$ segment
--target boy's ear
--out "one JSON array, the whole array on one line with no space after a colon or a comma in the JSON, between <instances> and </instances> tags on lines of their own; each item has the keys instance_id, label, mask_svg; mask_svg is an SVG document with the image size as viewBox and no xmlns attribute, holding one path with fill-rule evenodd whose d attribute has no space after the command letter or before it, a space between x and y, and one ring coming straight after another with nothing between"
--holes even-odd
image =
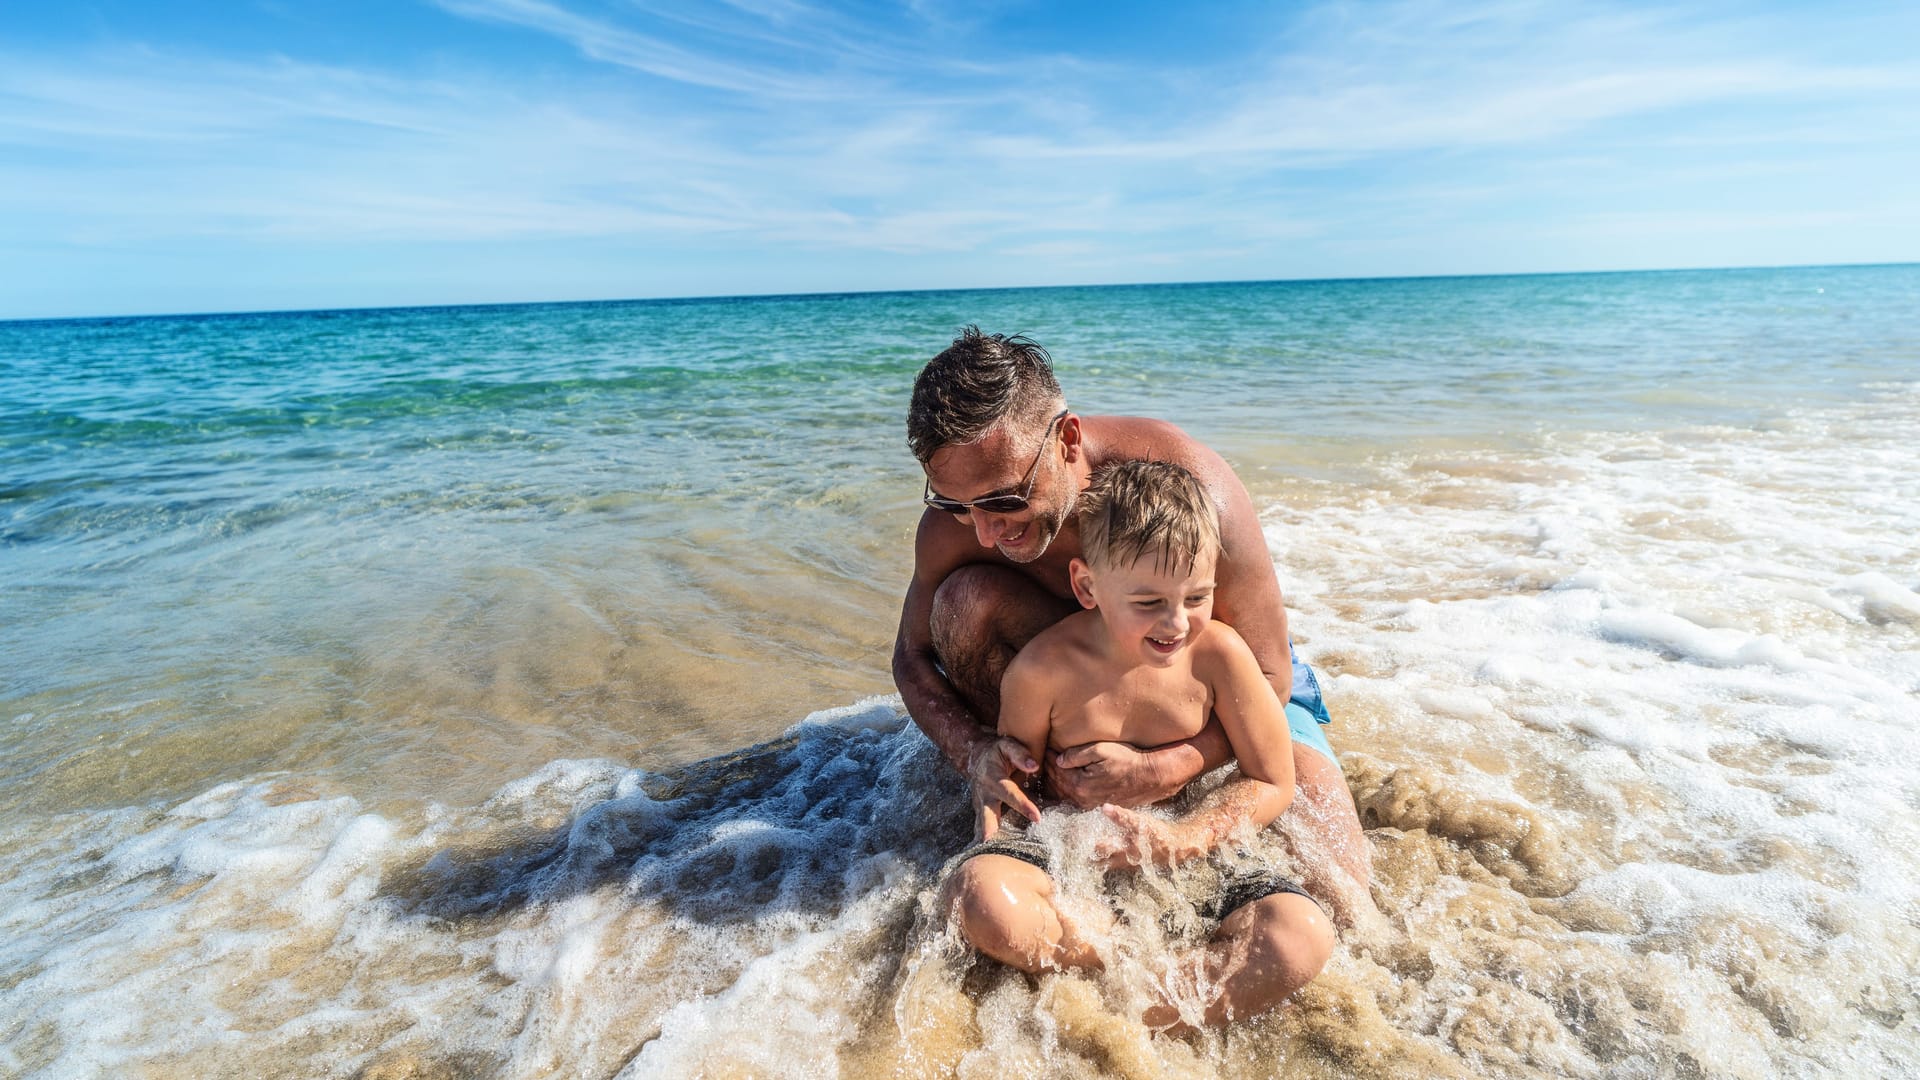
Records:
<instances>
[{"instance_id":1,"label":"boy's ear","mask_svg":"<svg viewBox=\"0 0 1920 1080\"><path fill-rule=\"evenodd\" d=\"M1084 608L1091 610L1097 606L1091 590L1092 574L1090 566L1081 558L1076 556L1070 559L1069 567L1070 581L1075 597Z\"/></svg>"}]
</instances>

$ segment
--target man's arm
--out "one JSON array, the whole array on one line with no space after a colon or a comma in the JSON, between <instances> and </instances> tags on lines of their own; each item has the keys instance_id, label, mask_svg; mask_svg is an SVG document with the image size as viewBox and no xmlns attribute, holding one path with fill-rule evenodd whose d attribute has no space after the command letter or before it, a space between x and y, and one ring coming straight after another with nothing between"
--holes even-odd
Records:
<instances>
[{"instance_id":1,"label":"man's arm","mask_svg":"<svg viewBox=\"0 0 1920 1080\"><path fill-rule=\"evenodd\" d=\"M1048 779L1054 791L1063 799L1083 809L1101 805L1140 806L1161 801L1179 792L1192 780L1231 760L1231 749L1220 723L1211 719L1201 732L1190 738L1147 748L1116 742L1088 743L1045 755Z\"/></svg>"},{"instance_id":2,"label":"man's arm","mask_svg":"<svg viewBox=\"0 0 1920 1080\"><path fill-rule=\"evenodd\" d=\"M1287 614L1269 550L1250 496L1232 468L1215 452L1190 440L1194 459L1186 463L1214 497L1220 513L1222 553L1217 569L1213 617L1233 628L1245 643L1284 709L1292 691L1292 660L1288 640ZM1285 730L1284 711L1280 718L1280 729Z\"/></svg>"},{"instance_id":3,"label":"man's arm","mask_svg":"<svg viewBox=\"0 0 1920 1080\"><path fill-rule=\"evenodd\" d=\"M1040 766L1015 741L997 738L960 696L939 669L932 631L933 597L941 582L959 563L941 556L940 547L930 532L930 521L923 515L915 547L915 570L905 597L892 664L895 683L914 722L970 784L977 817L983 807L1006 804L1037 821L1038 811L1019 785L1020 776L1036 773Z\"/></svg>"},{"instance_id":4,"label":"man's arm","mask_svg":"<svg viewBox=\"0 0 1920 1080\"><path fill-rule=\"evenodd\" d=\"M906 593L892 663L893 678L912 719L954 767L965 773L973 751L990 736L938 668L931 632L932 595L935 589L923 583L917 574Z\"/></svg>"}]
</instances>

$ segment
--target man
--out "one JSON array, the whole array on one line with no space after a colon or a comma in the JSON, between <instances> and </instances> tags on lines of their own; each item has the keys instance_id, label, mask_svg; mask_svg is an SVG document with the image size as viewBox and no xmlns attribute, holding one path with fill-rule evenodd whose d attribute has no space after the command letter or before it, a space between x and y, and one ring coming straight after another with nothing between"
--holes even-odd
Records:
<instances>
[{"instance_id":1,"label":"man","mask_svg":"<svg viewBox=\"0 0 1920 1080\"><path fill-rule=\"evenodd\" d=\"M1192 738L1152 748L1105 742L1076 747L1036 762L1017 741L997 737L1001 678L1011 658L1040 631L1076 610L1067 564L1083 554L1073 505L1096 469L1114 460L1170 460L1195 473L1219 506L1222 547L1213 614L1244 638L1282 703L1294 699L1294 673L1281 594L1255 510L1244 487L1224 460L1169 423L1135 417L1082 417L1068 410L1045 349L1022 336L983 335L971 326L923 369L916 381L908 419L909 444L926 472L926 503L916 537L914 574L905 599L893 662L894 679L915 722L970 782L978 832L991 837L1005 807L1038 821L1038 812L1020 781L1043 768L1055 793L1078 806L1139 806L1164 799L1229 758L1228 740L1216 721ZM1363 890L1368 879L1368 849L1342 773L1330 756L1296 738L1294 750L1298 795L1291 819L1320 833L1325 848Z\"/></svg>"}]
</instances>

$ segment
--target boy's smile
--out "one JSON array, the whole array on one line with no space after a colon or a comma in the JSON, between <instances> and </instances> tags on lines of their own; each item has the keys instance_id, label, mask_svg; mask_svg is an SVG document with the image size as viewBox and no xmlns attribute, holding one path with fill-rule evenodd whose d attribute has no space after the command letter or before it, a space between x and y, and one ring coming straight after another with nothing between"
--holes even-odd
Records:
<instances>
[{"instance_id":1,"label":"boy's smile","mask_svg":"<svg viewBox=\"0 0 1920 1080\"><path fill-rule=\"evenodd\" d=\"M1096 569L1081 559L1072 560L1071 571L1074 589L1083 606L1098 610L1107 631L1108 640L1117 657L1133 656L1152 666L1166 666L1203 632L1212 615L1216 556L1210 551L1190 565L1171 564L1154 553L1145 554L1128 566Z\"/></svg>"}]
</instances>

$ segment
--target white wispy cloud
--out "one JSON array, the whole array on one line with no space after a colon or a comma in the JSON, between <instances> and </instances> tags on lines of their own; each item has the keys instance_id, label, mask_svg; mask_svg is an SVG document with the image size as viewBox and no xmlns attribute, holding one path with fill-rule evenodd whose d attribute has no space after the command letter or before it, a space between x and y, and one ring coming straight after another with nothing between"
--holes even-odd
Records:
<instances>
[{"instance_id":1,"label":"white wispy cloud","mask_svg":"<svg viewBox=\"0 0 1920 1080\"><path fill-rule=\"evenodd\" d=\"M440 6L457 15L534 30L567 41L589 57L669 80L736 93L806 99L838 99L858 94L860 86L837 79L788 76L689 49L664 39L581 14L540 0L438 0Z\"/></svg>"},{"instance_id":2,"label":"white wispy cloud","mask_svg":"<svg viewBox=\"0 0 1920 1080\"><path fill-rule=\"evenodd\" d=\"M1920 68L1855 60L1796 40L1792 19L1546 2L1326 4L1302 12L1271 40L1222 59L1196 55L1143 61L1028 51L978 36L982 10L924 8L875 16L797 0L742 0L699 6L632 2L590 9L580 0L435 0L440 10L498 32L561 45L584 61L579 71L511 70L478 58L354 65L289 55L214 54L170 44L91 46L61 55L0 51L0 227L44 246L122 244L204 236L267 244L594 239L690 243L705 235L756 246L803 269L809 253L852 251L926 261L1003 252L1040 274L1176 264L1291 267L1282 257L1308 244L1380 248L1387 223L1463 221L1487 208L1552 198L1560 220L1611 220L1620 229L1668 230L1690 211L1658 186L1695 192L1809 171L1792 214L1752 211L1755 221L1858 223L1822 197L1815 143L1855 156L1868 172L1916 157L1887 127L1920 118ZM1880 192L1894 221L1919 197Z\"/></svg>"}]
</instances>

